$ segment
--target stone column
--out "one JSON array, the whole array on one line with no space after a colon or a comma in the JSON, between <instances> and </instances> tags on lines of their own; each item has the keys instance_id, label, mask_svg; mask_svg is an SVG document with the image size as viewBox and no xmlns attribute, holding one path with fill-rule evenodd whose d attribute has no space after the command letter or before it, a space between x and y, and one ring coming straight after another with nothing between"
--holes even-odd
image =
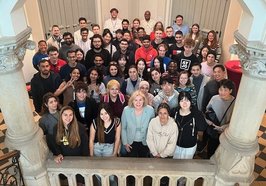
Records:
<instances>
[{"instance_id":1,"label":"stone column","mask_svg":"<svg viewBox=\"0 0 266 186\"><path fill-rule=\"evenodd\" d=\"M35 49L35 43L28 40L31 33L31 30L26 24L23 8L24 1L16 1L12 0L5 4L0 3L0 10L5 13L5 16L1 16L0 21L0 44L1 42L0 51L0 106L7 128L5 143L7 147L11 150L15 149L21 151L20 162L25 183L27 186L49 186L49 183L45 163L48 152L48 149L44 140L42 131L34 121L32 111L29 103L29 99L22 70L23 63L22 63L26 50L27 49Z\"/></svg>"},{"instance_id":2,"label":"stone column","mask_svg":"<svg viewBox=\"0 0 266 186\"><path fill-rule=\"evenodd\" d=\"M240 2L243 8L243 14L239 28L234 34L237 44L230 46L230 53L237 54L241 62L243 73L230 125L220 137L220 145L212 158L217 163L216 185L228 186L237 183L241 185L249 185L253 180L253 174L255 159L255 155L258 151L259 148L257 138L257 133L259 128L265 111L266 105L266 56L265 31L266 20L264 14L266 10L265 1L261 0L254 2L244 0ZM246 27L242 26L245 22ZM263 27L263 30L258 29Z\"/></svg>"}]
</instances>

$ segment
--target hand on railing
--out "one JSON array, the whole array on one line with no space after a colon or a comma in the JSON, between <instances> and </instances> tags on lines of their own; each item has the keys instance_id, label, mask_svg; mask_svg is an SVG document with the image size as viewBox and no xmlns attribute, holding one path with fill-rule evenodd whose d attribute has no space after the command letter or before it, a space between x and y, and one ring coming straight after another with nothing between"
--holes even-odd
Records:
<instances>
[{"instance_id":1,"label":"hand on railing","mask_svg":"<svg viewBox=\"0 0 266 186\"><path fill-rule=\"evenodd\" d=\"M54 158L54 161L58 164L60 164L61 163L63 159L63 155L60 154Z\"/></svg>"}]
</instances>

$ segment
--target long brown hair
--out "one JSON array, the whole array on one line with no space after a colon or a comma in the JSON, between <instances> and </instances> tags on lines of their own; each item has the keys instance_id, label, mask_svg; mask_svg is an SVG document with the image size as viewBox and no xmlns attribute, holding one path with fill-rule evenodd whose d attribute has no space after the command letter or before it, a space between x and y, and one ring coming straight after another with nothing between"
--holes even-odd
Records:
<instances>
[{"instance_id":1,"label":"long brown hair","mask_svg":"<svg viewBox=\"0 0 266 186\"><path fill-rule=\"evenodd\" d=\"M41 116L47 113L49 113L48 104L50 98L55 98L57 102L57 108L58 112L60 109L60 105L58 97L53 94L54 93L49 92L47 93L43 96L43 100L41 112L40 114Z\"/></svg>"},{"instance_id":2,"label":"long brown hair","mask_svg":"<svg viewBox=\"0 0 266 186\"><path fill-rule=\"evenodd\" d=\"M79 128L77 120L75 116L75 113L72 107L68 106L66 106L61 109L59 117L59 121L57 125L56 143L59 144L61 143L61 141L65 135L65 129L64 124L62 120L62 116L63 112L67 110L71 110L73 113L73 120L70 122L68 130L69 131L69 135L67 136L68 144L70 148L74 148L80 146L81 142L80 136L79 133Z\"/></svg>"},{"instance_id":3,"label":"long brown hair","mask_svg":"<svg viewBox=\"0 0 266 186\"><path fill-rule=\"evenodd\" d=\"M209 46L212 50L216 50L214 49L218 48L219 45L217 37L217 33L213 30L212 30L208 32L207 37L205 40L204 38L203 45L205 46ZM211 34L213 34L214 38L212 42L211 41L211 45L208 45L208 41L210 41L208 39L209 34L213 33Z\"/></svg>"},{"instance_id":4,"label":"long brown hair","mask_svg":"<svg viewBox=\"0 0 266 186\"><path fill-rule=\"evenodd\" d=\"M104 143L105 139L105 136L104 129L105 131L104 122L101 118L100 115L100 113L103 108L108 114L110 117L112 123L114 119L112 110L108 103L102 103L99 108L98 113L97 120L96 118L97 132L98 142L100 143Z\"/></svg>"}]
</instances>

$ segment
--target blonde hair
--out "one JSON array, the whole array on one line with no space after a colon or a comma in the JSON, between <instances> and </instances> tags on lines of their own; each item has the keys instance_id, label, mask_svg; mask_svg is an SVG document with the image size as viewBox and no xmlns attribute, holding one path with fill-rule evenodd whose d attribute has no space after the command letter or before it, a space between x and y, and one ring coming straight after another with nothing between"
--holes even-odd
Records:
<instances>
[{"instance_id":1,"label":"blonde hair","mask_svg":"<svg viewBox=\"0 0 266 186\"><path fill-rule=\"evenodd\" d=\"M116 80L112 79L114 80L110 80L107 84L107 89L111 89L113 86L117 86L120 90L120 83Z\"/></svg>"},{"instance_id":2,"label":"blonde hair","mask_svg":"<svg viewBox=\"0 0 266 186\"><path fill-rule=\"evenodd\" d=\"M130 98L128 102L128 106L130 107L134 107L133 102L137 96L141 96L143 98L144 102L143 107L147 106L148 104L148 100L146 96L145 98L145 96L140 90L136 90L135 93L134 91Z\"/></svg>"}]
</instances>

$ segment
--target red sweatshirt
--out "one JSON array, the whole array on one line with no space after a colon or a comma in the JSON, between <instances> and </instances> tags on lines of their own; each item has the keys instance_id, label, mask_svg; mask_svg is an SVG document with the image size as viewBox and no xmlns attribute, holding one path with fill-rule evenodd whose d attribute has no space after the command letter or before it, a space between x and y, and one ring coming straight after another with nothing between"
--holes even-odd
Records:
<instances>
[{"instance_id":1,"label":"red sweatshirt","mask_svg":"<svg viewBox=\"0 0 266 186\"><path fill-rule=\"evenodd\" d=\"M156 50L151 46L147 49L143 47L145 46L142 46L136 50L135 55L135 61L136 61L140 58L146 59L145 60L148 67L149 69L150 65L151 60L152 60L158 55Z\"/></svg>"}]
</instances>

